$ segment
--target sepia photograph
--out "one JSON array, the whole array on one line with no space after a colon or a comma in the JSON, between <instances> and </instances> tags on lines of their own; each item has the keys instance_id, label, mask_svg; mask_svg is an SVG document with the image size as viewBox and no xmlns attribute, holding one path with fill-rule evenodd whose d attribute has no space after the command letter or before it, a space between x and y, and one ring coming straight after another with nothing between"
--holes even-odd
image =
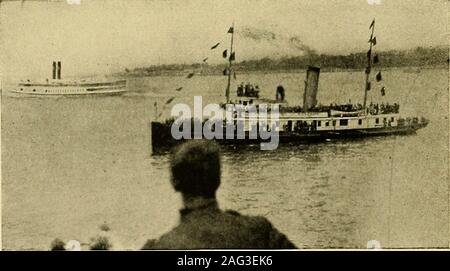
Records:
<instances>
[{"instance_id":1,"label":"sepia photograph","mask_svg":"<svg viewBox=\"0 0 450 271\"><path fill-rule=\"evenodd\" d=\"M227 249L278 250L450 250L449 110L449 77L448 0L132 0L1 0L0 5L1 169L1 249L6 251L169 250ZM178 265L214 266L212 262L185 258Z\"/></svg>"}]
</instances>

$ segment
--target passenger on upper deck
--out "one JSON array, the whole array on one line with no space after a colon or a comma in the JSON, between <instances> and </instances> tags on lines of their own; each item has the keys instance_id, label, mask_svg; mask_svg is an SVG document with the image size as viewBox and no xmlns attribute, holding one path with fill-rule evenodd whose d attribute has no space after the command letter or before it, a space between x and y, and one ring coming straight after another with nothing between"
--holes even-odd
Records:
<instances>
[{"instance_id":1,"label":"passenger on upper deck","mask_svg":"<svg viewBox=\"0 0 450 271\"><path fill-rule=\"evenodd\" d=\"M238 86L237 91L237 96L243 96L244 92L244 84L242 81L241 84Z\"/></svg>"},{"instance_id":2,"label":"passenger on upper deck","mask_svg":"<svg viewBox=\"0 0 450 271\"><path fill-rule=\"evenodd\" d=\"M250 93L251 87L251 85L248 81L245 86L244 93L245 97L246 96Z\"/></svg>"},{"instance_id":3,"label":"passenger on upper deck","mask_svg":"<svg viewBox=\"0 0 450 271\"><path fill-rule=\"evenodd\" d=\"M285 97L285 91L284 87L280 84L280 86L279 84L276 90L276 100L279 101L284 101Z\"/></svg>"},{"instance_id":4,"label":"passenger on upper deck","mask_svg":"<svg viewBox=\"0 0 450 271\"><path fill-rule=\"evenodd\" d=\"M368 112L373 115L384 114L398 114L399 112L399 105L396 103L393 104L395 105L390 105L389 103L383 104L385 103L377 104L370 103L369 107L368 108Z\"/></svg>"}]
</instances>

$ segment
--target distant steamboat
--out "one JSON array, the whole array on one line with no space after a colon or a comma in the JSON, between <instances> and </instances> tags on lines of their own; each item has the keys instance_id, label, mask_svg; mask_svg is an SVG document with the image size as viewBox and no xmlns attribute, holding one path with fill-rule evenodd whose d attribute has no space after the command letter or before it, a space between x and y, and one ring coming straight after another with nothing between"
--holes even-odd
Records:
<instances>
[{"instance_id":1,"label":"distant steamboat","mask_svg":"<svg viewBox=\"0 0 450 271\"><path fill-rule=\"evenodd\" d=\"M111 95L116 95L121 94L126 91L126 80L121 80L102 82L75 81L61 80L61 61L53 62L53 67L52 80L46 80L46 82L32 82L28 81L19 83L16 89L11 90L11 92L28 95L90 95L94 94Z\"/></svg>"}]
</instances>

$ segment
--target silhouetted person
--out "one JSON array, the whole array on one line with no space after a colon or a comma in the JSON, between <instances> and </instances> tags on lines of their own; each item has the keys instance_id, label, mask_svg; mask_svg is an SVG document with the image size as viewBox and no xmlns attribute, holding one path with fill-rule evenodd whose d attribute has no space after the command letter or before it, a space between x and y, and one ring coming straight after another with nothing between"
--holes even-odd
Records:
<instances>
[{"instance_id":1,"label":"silhouetted person","mask_svg":"<svg viewBox=\"0 0 450 271\"><path fill-rule=\"evenodd\" d=\"M237 96L243 96L244 92L244 84L242 83L238 86L237 91Z\"/></svg>"},{"instance_id":2,"label":"silhouetted person","mask_svg":"<svg viewBox=\"0 0 450 271\"><path fill-rule=\"evenodd\" d=\"M284 101L285 97L285 90L283 86L282 85L278 85L280 86L277 86L276 93L276 100L279 101Z\"/></svg>"},{"instance_id":3,"label":"silhouetted person","mask_svg":"<svg viewBox=\"0 0 450 271\"><path fill-rule=\"evenodd\" d=\"M181 193L184 207L180 212L180 222L176 227L156 240L149 240L141 249L191 249L224 248L283 249L297 248L265 218L257 216L244 216L235 211L223 211L219 208L216 198L216 193L221 181L221 166L219 149L214 142L203 140L192 140L180 146L171 156L172 184L175 190Z\"/></svg>"}]
</instances>

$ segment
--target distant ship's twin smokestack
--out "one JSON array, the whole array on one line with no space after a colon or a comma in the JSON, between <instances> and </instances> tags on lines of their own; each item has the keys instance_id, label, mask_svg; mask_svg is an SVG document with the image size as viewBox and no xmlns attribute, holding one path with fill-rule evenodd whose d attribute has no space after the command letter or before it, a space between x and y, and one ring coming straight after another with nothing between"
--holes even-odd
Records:
<instances>
[{"instance_id":1,"label":"distant ship's twin smokestack","mask_svg":"<svg viewBox=\"0 0 450 271\"><path fill-rule=\"evenodd\" d=\"M57 64L57 79L61 79L61 61L58 61Z\"/></svg>"},{"instance_id":2,"label":"distant ship's twin smokestack","mask_svg":"<svg viewBox=\"0 0 450 271\"><path fill-rule=\"evenodd\" d=\"M61 79L61 61L55 62L57 61L53 61L53 65L52 78L55 79Z\"/></svg>"},{"instance_id":3,"label":"distant ship's twin smokestack","mask_svg":"<svg viewBox=\"0 0 450 271\"><path fill-rule=\"evenodd\" d=\"M53 61L53 68L52 75L52 79L56 79L56 63L57 62Z\"/></svg>"}]
</instances>

